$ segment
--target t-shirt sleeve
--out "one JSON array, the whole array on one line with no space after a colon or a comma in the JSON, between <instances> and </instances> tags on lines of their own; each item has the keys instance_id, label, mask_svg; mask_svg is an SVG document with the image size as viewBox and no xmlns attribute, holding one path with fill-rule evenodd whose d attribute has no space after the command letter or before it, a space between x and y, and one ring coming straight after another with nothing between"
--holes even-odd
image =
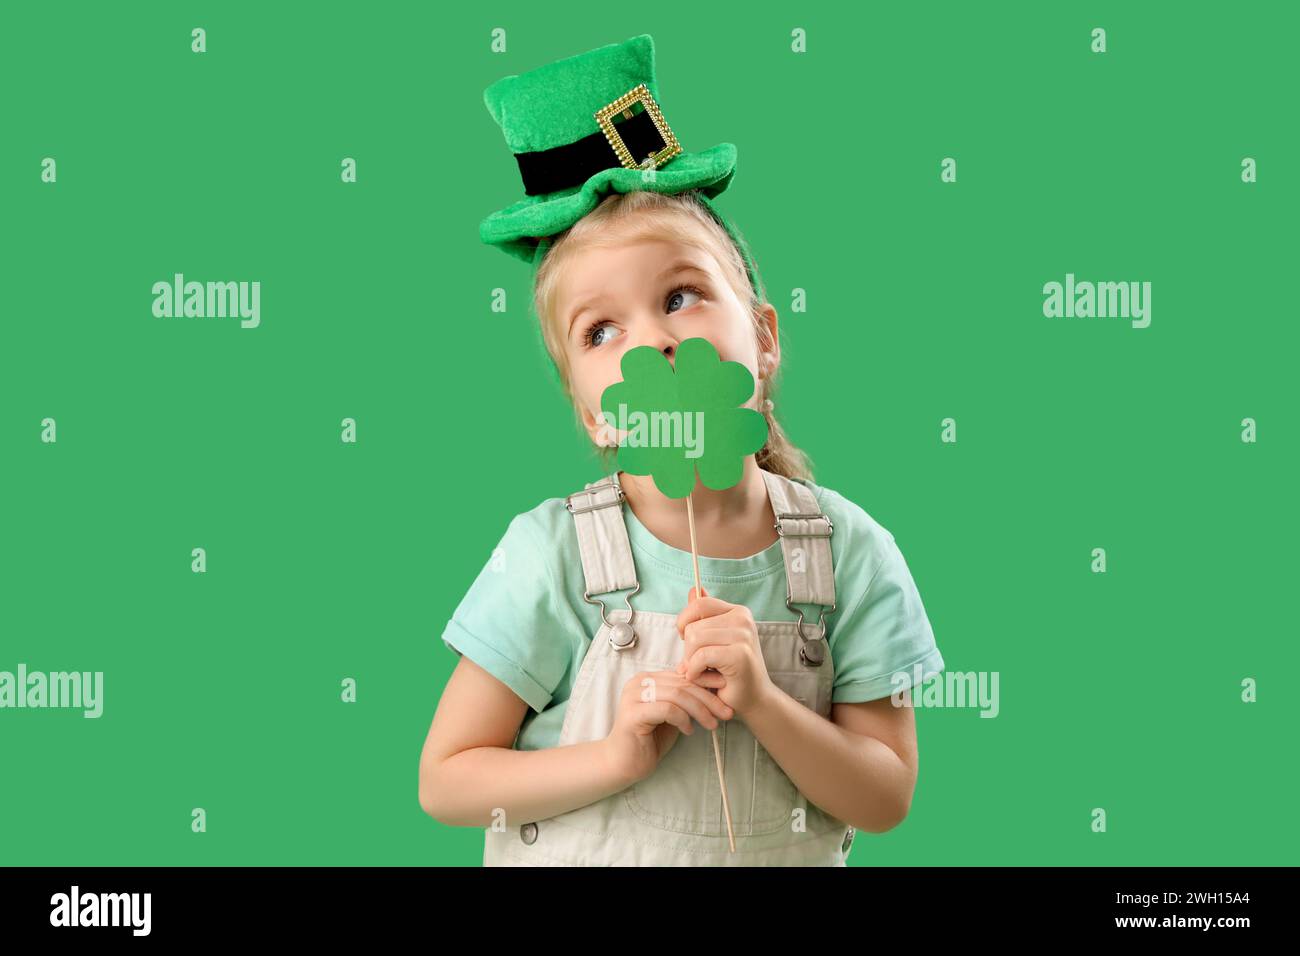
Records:
<instances>
[{"instance_id":1,"label":"t-shirt sleeve","mask_svg":"<svg viewBox=\"0 0 1300 956\"><path fill-rule=\"evenodd\" d=\"M881 551L882 558L865 589L846 609L843 617L836 623L830 638L832 658L836 669L832 697L833 702L863 702L886 697L903 688L922 683L945 668L917 587L902 553L890 535Z\"/></svg>"},{"instance_id":2,"label":"t-shirt sleeve","mask_svg":"<svg viewBox=\"0 0 1300 956\"><path fill-rule=\"evenodd\" d=\"M569 644L560 638L552 575L546 560L547 552L530 527L526 515L516 516L446 625L441 639L452 652L465 656L511 688L527 704L539 713L548 706L569 665Z\"/></svg>"}]
</instances>

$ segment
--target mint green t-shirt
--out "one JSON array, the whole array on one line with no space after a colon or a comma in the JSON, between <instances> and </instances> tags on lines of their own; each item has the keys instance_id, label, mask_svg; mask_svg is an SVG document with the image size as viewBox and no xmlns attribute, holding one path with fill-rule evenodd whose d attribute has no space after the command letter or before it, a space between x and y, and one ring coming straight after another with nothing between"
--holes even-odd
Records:
<instances>
[{"instance_id":1,"label":"mint green t-shirt","mask_svg":"<svg viewBox=\"0 0 1300 956\"><path fill-rule=\"evenodd\" d=\"M513 690L529 707L514 746L518 749L540 749L558 745L566 704L588 648L601 623L599 606L583 601L584 581L573 517L559 496L513 518L498 545L447 623L441 639L450 650L468 657ZM892 675L905 671L909 687L919 664L921 683L945 669L915 582L892 534L861 508L834 491L806 481L834 528L831 538L837 609L826 617L828 646L834 667L833 702L861 702L885 697L899 689ZM699 557L700 577L707 592L731 603L747 605L756 620L798 620L785 605L787 590L780 540L758 553L744 558ZM659 541L625 504L622 509L641 587L632 600L633 609L677 613L685 606L694 578L691 554ZM622 590L603 598L610 609L625 608Z\"/></svg>"}]
</instances>

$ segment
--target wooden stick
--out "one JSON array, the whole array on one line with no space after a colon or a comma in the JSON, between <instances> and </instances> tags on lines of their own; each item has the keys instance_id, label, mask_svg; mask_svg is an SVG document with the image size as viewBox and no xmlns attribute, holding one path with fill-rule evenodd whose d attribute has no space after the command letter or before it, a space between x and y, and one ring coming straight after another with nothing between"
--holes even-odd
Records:
<instances>
[{"instance_id":1,"label":"wooden stick","mask_svg":"<svg viewBox=\"0 0 1300 956\"><path fill-rule=\"evenodd\" d=\"M725 780L724 766L716 729L711 730L711 732L716 764L726 820L730 851L735 852L734 835ZM692 557L693 561L696 597L702 596L703 592L700 579L692 500L689 494L686 500Z\"/></svg>"}]
</instances>

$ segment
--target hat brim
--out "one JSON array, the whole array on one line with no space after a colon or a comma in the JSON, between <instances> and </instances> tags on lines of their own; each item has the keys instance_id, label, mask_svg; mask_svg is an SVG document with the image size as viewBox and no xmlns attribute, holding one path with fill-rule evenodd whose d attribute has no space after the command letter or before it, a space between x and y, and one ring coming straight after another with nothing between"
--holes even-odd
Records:
<instances>
[{"instance_id":1,"label":"hat brim","mask_svg":"<svg viewBox=\"0 0 1300 956\"><path fill-rule=\"evenodd\" d=\"M723 143L701 152L682 152L656 171L653 180L644 180L642 170L613 166L594 174L582 185L565 190L528 197L488 216L480 224L480 237L484 243L495 246L523 261L532 262L540 238L552 236L571 226L597 206L604 197L614 192L623 193L642 190L674 194L698 188L705 196L712 198L726 189L735 174L737 151L733 144Z\"/></svg>"}]
</instances>

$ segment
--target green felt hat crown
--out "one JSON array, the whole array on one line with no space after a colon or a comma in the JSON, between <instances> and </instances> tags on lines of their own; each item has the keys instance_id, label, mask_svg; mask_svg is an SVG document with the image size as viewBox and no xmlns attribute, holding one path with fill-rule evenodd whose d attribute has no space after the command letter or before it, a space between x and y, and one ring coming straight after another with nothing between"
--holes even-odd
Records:
<instances>
[{"instance_id":1,"label":"green felt hat crown","mask_svg":"<svg viewBox=\"0 0 1300 956\"><path fill-rule=\"evenodd\" d=\"M548 249L551 238L574 224L612 192L626 193L638 190L675 194L693 190L738 247L756 295L765 300L746 243L711 200L729 186L736 169L736 146L724 142L702 151L686 151L678 141L660 104L652 36L644 34L559 60L525 73L503 77L486 88L484 99L518 165L526 197L489 215L480 222L481 240L537 267ZM644 171L653 165L653 177Z\"/></svg>"}]
</instances>

